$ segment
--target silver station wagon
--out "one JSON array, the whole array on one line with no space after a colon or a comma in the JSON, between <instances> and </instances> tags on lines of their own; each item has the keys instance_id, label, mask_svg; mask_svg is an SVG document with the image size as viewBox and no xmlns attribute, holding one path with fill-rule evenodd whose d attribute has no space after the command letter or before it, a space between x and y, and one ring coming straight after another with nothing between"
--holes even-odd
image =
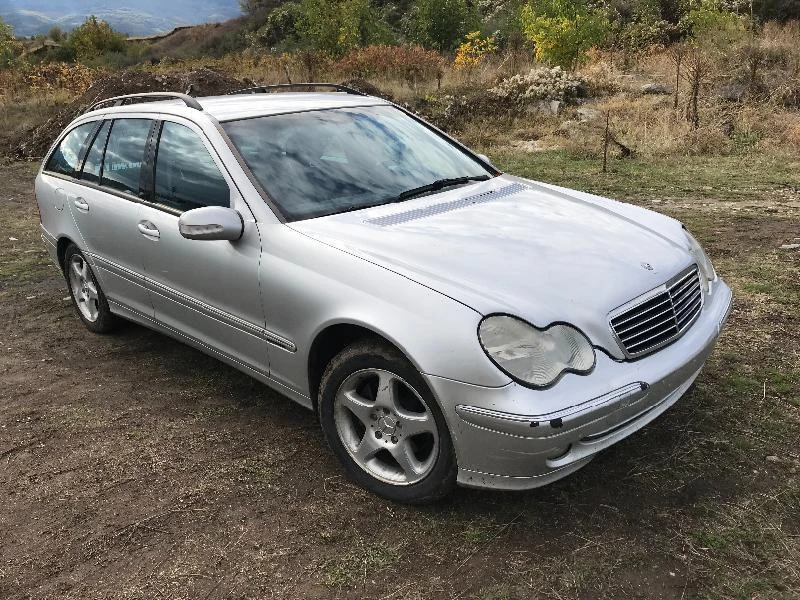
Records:
<instances>
[{"instance_id":1,"label":"silver station wagon","mask_svg":"<svg viewBox=\"0 0 800 600\"><path fill-rule=\"evenodd\" d=\"M696 379L730 312L733 297L698 243L678 221L635 206L501 173L487 160L402 108L340 86L308 84L294 92L265 86L222 97L194 98L177 93L117 97L99 103L70 123L48 154L35 180L43 240L65 277L80 320L93 332L109 333L122 317L162 332L223 360L316 412L329 445L353 482L395 501L422 502L442 497L457 485L523 490L553 482L586 465L597 453L652 421L677 401Z\"/></svg>"}]
</instances>

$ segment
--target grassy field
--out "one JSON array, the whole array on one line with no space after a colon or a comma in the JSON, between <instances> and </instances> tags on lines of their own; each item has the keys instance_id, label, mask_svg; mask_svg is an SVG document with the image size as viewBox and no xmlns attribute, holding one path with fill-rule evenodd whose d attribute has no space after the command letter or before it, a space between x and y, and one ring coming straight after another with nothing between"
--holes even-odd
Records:
<instances>
[{"instance_id":1,"label":"grassy field","mask_svg":"<svg viewBox=\"0 0 800 600\"><path fill-rule=\"evenodd\" d=\"M325 444L314 416L238 372L168 338L131 324L116 336L93 336L74 317L63 281L44 255L31 188L35 166L18 162L1 166L0 308L3 323L0 362L0 597L7 598L480 598L800 598L800 251L780 247L800 242L800 160L795 156L691 157L611 161L611 173L600 174L600 162L556 152L525 154L489 150L498 166L521 175L617 197L681 218L706 246L719 272L732 286L737 302L726 331L694 389L660 419L602 454L577 474L548 487L520 494L460 490L447 503L421 508L396 506L348 484Z\"/></svg>"}]
</instances>

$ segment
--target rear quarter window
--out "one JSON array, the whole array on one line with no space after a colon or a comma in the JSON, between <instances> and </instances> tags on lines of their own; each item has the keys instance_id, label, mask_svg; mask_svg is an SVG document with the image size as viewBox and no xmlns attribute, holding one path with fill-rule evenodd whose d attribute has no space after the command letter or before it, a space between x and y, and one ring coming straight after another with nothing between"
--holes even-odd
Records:
<instances>
[{"instance_id":1,"label":"rear quarter window","mask_svg":"<svg viewBox=\"0 0 800 600\"><path fill-rule=\"evenodd\" d=\"M152 123L150 119L128 119L122 118L113 121L107 143L102 166L101 185L122 192L138 195L140 191L140 181L142 168L145 158L145 150Z\"/></svg>"},{"instance_id":2,"label":"rear quarter window","mask_svg":"<svg viewBox=\"0 0 800 600\"><path fill-rule=\"evenodd\" d=\"M66 175L73 176L80 168L79 162L81 152L88 137L97 125L97 122L90 122L78 126L69 132L62 140L50 156L45 166L45 170Z\"/></svg>"},{"instance_id":3,"label":"rear quarter window","mask_svg":"<svg viewBox=\"0 0 800 600\"><path fill-rule=\"evenodd\" d=\"M81 175L81 179L95 183L99 183L104 152L111 123L111 121L105 121L95 137L84 161L83 169Z\"/></svg>"}]
</instances>

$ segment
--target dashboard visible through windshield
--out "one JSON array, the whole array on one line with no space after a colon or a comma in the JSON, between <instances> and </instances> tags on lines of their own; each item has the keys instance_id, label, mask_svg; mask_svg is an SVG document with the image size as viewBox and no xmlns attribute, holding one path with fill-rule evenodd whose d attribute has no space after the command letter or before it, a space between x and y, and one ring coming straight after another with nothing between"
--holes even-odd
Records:
<instances>
[{"instance_id":1,"label":"dashboard visible through windshield","mask_svg":"<svg viewBox=\"0 0 800 600\"><path fill-rule=\"evenodd\" d=\"M275 115L225 122L223 127L256 178L289 222L375 206L437 191L442 188L494 177L482 164L437 133L395 107L382 105L321 110Z\"/></svg>"}]
</instances>

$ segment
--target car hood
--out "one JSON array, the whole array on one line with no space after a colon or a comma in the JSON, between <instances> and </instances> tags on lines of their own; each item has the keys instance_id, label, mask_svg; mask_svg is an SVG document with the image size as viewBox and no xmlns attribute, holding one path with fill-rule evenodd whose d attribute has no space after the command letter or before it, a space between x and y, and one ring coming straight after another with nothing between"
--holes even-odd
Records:
<instances>
[{"instance_id":1,"label":"car hood","mask_svg":"<svg viewBox=\"0 0 800 600\"><path fill-rule=\"evenodd\" d=\"M678 221L638 207L563 188L505 175L490 180L393 205L291 223L293 229L331 246L373 262L446 295L484 315L497 312L517 315L540 327L563 321L579 327L598 345L619 359L623 356L610 331L607 316L610 311L665 282L693 262Z\"/></svg>"}]
</instances>

